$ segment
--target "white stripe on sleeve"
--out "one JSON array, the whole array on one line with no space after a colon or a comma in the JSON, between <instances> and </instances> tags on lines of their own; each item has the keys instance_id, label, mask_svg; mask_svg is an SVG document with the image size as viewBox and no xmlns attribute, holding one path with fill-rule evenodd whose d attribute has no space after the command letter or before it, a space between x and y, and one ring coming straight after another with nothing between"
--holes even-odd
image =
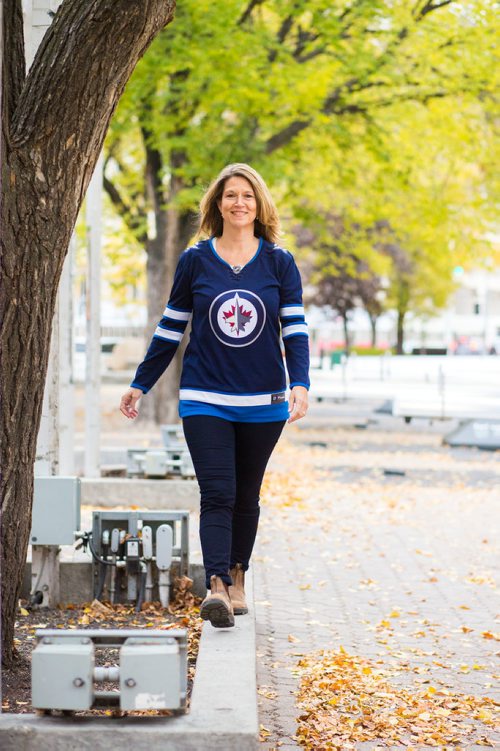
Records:
<instances>
[{"instance_id":1,"label":"white stripe on sleeve","mask_svg":"<svg viewBox=\"0 0 500 751\"><path fill-rule=\"evenodd\" d=\"M307 324L300 324L290 325L282 328L282 338L284 339L290 336L299 334L308 336Z\"/></svg>"},{"instance_id":2,"label":"white stripe on sleeve","mask_svg":"<svg viewBox=\"0 0 500 751\"><path fill-rule=\"evenodd\" d=\"M179 321L189 321L191 315L191 311L178 311L172 308L167 305L163 313L163 316L172 319Z\"/></svg>"},{"instance_id":3,"label":"white stripe on sleeve","mask_svg":"<svg viewBox=\"0 0 500 751\"><path fill-rule=\"evenodd\" d=\"M180 342L182 339L184 333L168 329L165 329L159 326L158 325L153 335L170 341Z\"/></svg>"},{"instance_id":4,"label":"white stripe on sleeve","mask_svg":"<svg viewBox=\"0 0 500 751\"><path fill-rule=\"evenodd\" d=\"M304 316L304 306L285 306L279 309L279 317L284 318L294 316Z\"/></svg>"}]
</instances>

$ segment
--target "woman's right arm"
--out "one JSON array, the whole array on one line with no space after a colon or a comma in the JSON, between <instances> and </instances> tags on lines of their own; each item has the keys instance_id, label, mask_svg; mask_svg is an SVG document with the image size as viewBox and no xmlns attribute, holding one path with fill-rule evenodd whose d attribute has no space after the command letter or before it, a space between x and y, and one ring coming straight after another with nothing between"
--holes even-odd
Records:
<instances>
[{"instance_id":1,"label":"woman's right arm","mask_svg":"<svg viewBox=\"0 0 500 751\"><path fill-rule=\"evenodd\" d=\"M176 352L192 313L191 275L189 269L189 251L185 251L181 256L178 264L170 297L162 317L157 326L144 359L138 367L130 388L122 398L119 408L126 417L136 417L138 413L136 407L137 400L151 389L169 365Z\"/></svg>"},{"instance_id":2,"label":"woman's right arm","mask_svg":"<svg viewBox=\"0 0 500 751\"><path fill-rule=\"evenodd\" d=\"M120 403L120 410L127 418L131 418L133 419L138 416L137 402L143 394L142 390L135 388L130 388L122 397Z\"/></svg>"}]
</instances>

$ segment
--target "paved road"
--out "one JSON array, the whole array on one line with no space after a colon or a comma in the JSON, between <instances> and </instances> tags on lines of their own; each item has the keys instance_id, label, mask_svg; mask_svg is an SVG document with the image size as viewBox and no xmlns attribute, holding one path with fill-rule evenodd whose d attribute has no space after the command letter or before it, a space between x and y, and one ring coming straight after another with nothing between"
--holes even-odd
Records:
<instances>
[{"instance_id":1,"label":"paved road","mask_svg":"<svg viewBox=\"0 0 500 751\"><path fill-rule=\"evenodd\" d=\"M342 645L348 653L381 660L390 667L407 662L410 670L398 674L402 685L418 687L425 681L467 694L494 696L495 684L494 653L499 644L481 634L500 630L495 620L498 596L493 582L497 535L500 479L499 454L441 446L441 436L451 425L419 421L408 425L390 416L374 415L371 403L341 405L317 405L304 422L289 428L275 456L265 495L257 544L253 557L258 638L258 670L260 721L271 733L259 746L264 750L297 748L295 694L299 682L294 672L299 658L320 649L334 649ZM357 748L368 749L380 744L362 743ZM406 474L385 474L387 470Z\"/></svg>"}]
</instances>

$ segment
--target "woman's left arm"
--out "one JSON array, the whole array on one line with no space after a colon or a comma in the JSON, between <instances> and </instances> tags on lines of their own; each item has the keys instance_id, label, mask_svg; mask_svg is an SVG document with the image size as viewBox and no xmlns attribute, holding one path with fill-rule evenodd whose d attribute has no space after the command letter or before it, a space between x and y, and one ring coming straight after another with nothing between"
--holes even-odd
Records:
<instances>
[{"instance_id":1,"label":"woman's left arm","mask_svg":"<svg viewBox=\"0 0 500 751\"><path fill-rule=\"evenodd\" d=\"M308 408L308 392L306 388L302 386L294 386L291 391L289 399L289 417L287 422L291 423L305 416Z\"/></svg>"},{"instance_id":2,"label":"woman's left arm","mask_svg":"<svg viewBox=\"0 0 500 751\"><path fill-rule=\"evenodd\" d=\"M287 264L282 276L280 295L280 312L281 332L285 350L285 356L291 391L289 402L289 423L301 418L306 414L308 406L309 372L309 343L308 330L304 315L304 309L302 299L302 286L299 272L292 255L288 253Z\"/></svg>"}]
</instances>

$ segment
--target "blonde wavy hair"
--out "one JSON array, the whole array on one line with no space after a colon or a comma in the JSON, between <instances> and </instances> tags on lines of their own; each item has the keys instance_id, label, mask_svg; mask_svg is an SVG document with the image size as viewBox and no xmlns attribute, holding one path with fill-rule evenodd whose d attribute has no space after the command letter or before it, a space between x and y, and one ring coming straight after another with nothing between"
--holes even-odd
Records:
<instances>
[{"instance_id":1,"label":"blonde wavy hair","mask_svg":"<svg viewBox=\"0 0 500 751\"><path fill-rule=\"evenodd\" d=\"M218 237L222 235L223 229L223 221L217 203L221 200L226 181L230 178L236 176L243 177L251 184L255 194L257 211L254 227L254 236L262 236L265 240L276 243L281 235L279 218L277 210L266 183L257 171L245 163L233 163L224 167L217 177L210 185L200 203L200 215L198 236L205 234Z\"/></svg>"}]
</instances>

